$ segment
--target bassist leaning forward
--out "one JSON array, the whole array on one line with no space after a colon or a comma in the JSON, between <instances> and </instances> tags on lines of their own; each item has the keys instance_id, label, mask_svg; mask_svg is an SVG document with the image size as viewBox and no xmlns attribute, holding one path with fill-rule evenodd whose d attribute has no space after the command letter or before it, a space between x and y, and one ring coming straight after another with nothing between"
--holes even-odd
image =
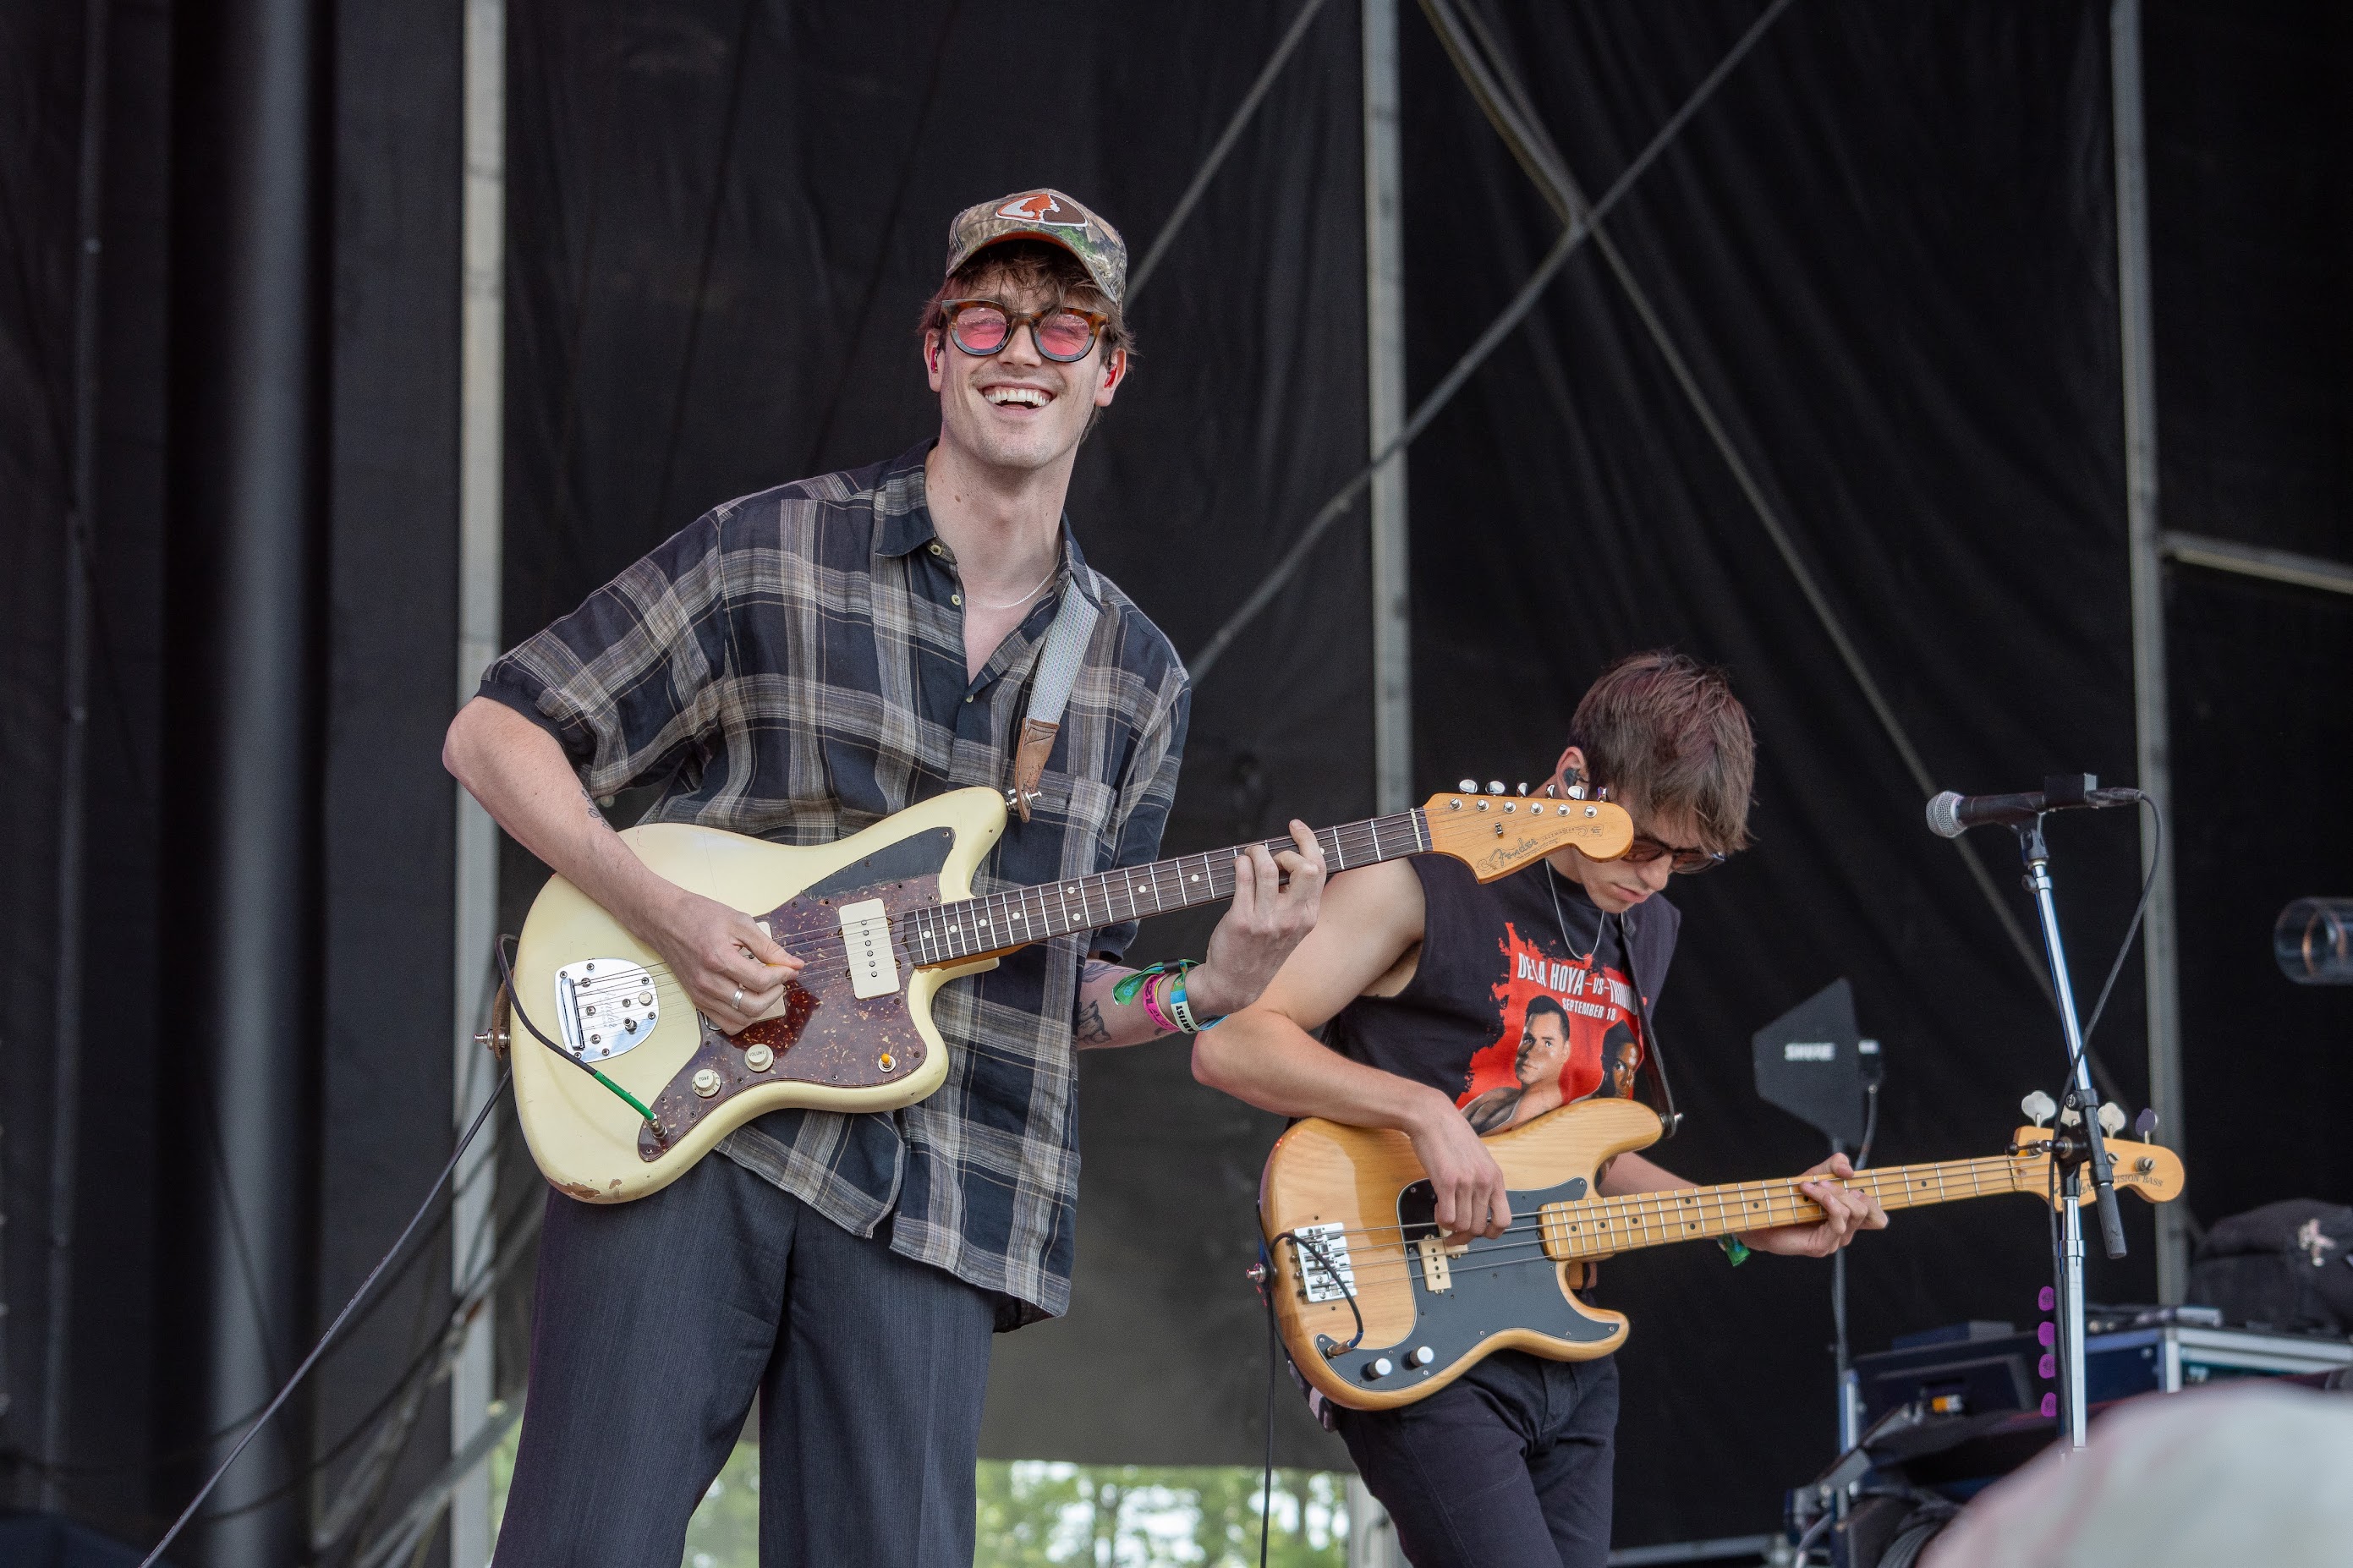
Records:
<instances>
[{"instance_id":1,"label":"bassist leaning forward","mask_svg":"<svg viewBox=\"0 0 2353 1568\"><path fill-rule=\"evenodd\" d=\"M495 664L448 733L448 765L507 830L650 948L694 1008L731 1036L784 1011L798 962L746 914L657 877L604 822L590 797L661 783L649 821L697 824L797 845L826 844L959 785L1005 789L1064 614L1091 624L1025 809L979 877L979 890L1056 881L1155 860L1185 738L1187 686L1167 639L1082 557L1061 513L1081 437L1127 374L1124 245L1111 226L1066 195L1040 189L971 207L951 225L947 277L928 308L923 357L942 413L938 438L890 462L800 481L718 507ZM681 1560L687 1521L762 1395L762 1568L868 1563L965 1568L974 1554L976 1452L992 1331L1060 1313L1068 1304L1077 1173L1073 1047L1132 1045L1162 1033L1155 1013L1198 1021L1250 1003L1314 920L1323 868L1312 837L1293 823L1297 852L1255 849L1237 865L1234 902L1192 974L1120 988L1131 923L1058 937L942 990L934 1012L950 1059L944 1087L897 1112L774 1111L739 1129L673 1183L633 1202L595 1205L551 1192L542 1237L530 1402L496 1560L501 1568L633 1568Z\"/></svg>"},{"instance_id":2,"label":"bassist leaning forward","mask_svg":"<svg viewBox=\"0 0 2353 1568\"><path fill-rule=\"evenodd\" d=\"M1649 1012L1673 951L1679 913L1660 896L1671 873L1703 871L1744 846L1755 749L1746 716L1720 673L1676 655L1651 652L1612 665L1582 699L1547 795L1559 799L1585 780L1631 812L1636 838L1623 858L1599 861L1567 847L1525 871L1481 886L1451 861L1427 856L1335 874L1325 892L1322 920L1255 1005L1194 1042L1198 1079L1275 1112L1404 1131L1432 1184L1437 1224L1453 1235L1501 1236L1511 1217L1504 1173L1479 1135L1515 1129L1567 1101L1629 1094L1652 1043ZM1415 1568L1504 1564L1600 1568L1608 1556L1618 1380L1614 1358L1562 1362L1503 1349L1417 1404L1392 1409L1326 1408L1369 1488L1389 1510ZM1823 1211L1820 1222L1750 1231L1738 1240L1764 1251L1824 1256L1887 1219L1876 1198L1817 1180L1799 1185ZM1692 1185L1631 1151L1611 1161L1597 1184L1608 1195ZM1842 1155L1807 1173L1852 1174ZM1306 1032L1328 1024L1325 1045Z\"/></svg>"}]
</instances>

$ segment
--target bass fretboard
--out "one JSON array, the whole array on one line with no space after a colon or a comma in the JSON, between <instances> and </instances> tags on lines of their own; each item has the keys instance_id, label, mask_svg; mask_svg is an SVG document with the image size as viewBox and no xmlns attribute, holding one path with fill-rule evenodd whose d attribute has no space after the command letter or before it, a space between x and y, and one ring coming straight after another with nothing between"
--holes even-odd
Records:
<instances>
[{"instance_id":1,"label":"bass fretboard","mask_svg":"<svg viewBox=\"0 0 2353 1568\"><path fill-rule=\"evenodd\" d=\"M1065 881L1007 891L909 912L902 917L902 941L919 967L949 963L1231 897L1238 847L1190 855ZM1328 873L1425 852L1431 847L1424 813L1418 808L1316 832ZM1270 853L1296 847L1287 836L1261 841Z\"/></svg>"},{"instance_id":2,"label":"bass fretboard","mask_svg":"<svg viewBox=\"0 0 2353 1568\"><path fill-rule=\"evenodd\" d=\"M1593 1258L1674 1242L1721 1237L1770 1226L1820 1221L1824 1210L1797 1190L1795 1179L1787 1178L1547 1204L1538 1211L1546 1253L1556 1258ZM2020 1163L2006 1155L1868 1170L1848 1178L1823 1178L1849 1190L1872 1194L1888 1210L2021 1191Z\"/></svg>"}]
</instances>

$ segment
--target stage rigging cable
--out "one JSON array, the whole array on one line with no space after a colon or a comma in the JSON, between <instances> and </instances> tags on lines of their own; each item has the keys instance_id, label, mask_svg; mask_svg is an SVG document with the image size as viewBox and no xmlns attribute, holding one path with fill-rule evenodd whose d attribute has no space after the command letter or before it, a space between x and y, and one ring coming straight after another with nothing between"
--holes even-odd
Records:
<instances>
[{"instance_id":1,"label":"stage rigging cable","mask_svg":"<svg viewBox=\"0 0 2353 1568\"><path fill-rule=\"evenodd\" d=\"M1419 405L1399 432L1324 504L1271 572L1186 666L1197 687L1246 626L1262 612L1299 569L1318 541L1367 488L1375 472L1420 434L1509 333L1518 326L1572 254L1594 231L1592 226L1607 216L1787 8L1791 0L1774 0L1610 186L1586 219L1571 222L1518 293Z\"/></svg>"},{"instance_id":2,"label":"stage rigging cable","mask_svg":"<svg viewBox=\"0 0 2353 1568\"><path fill-rule=\"evenodd\" d=\"M1450 0L1419 0L1451 61L1514 158L1564 223L1586 222L1610 271L1894 749L1924 796L1935 793L1936 783L1772 504L1617 246L1599 220L1490 30L1472 6ZM2037 946L2005 901L1976 847L1965 838L1954 841L1970 878L1990 906L2037 987L2054 1006L2057 1003ZM2096 1052L2089 1059L2105 1096L2121 1101L2126 1096Z\"/></svg>"}]
</instances>

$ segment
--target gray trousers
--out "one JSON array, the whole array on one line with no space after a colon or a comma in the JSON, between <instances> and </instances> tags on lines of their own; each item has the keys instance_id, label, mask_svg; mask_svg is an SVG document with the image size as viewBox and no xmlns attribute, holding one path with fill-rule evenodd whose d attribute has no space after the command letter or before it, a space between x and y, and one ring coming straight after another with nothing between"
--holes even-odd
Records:
<instances>
[{"instance_id":1,"label":"gray trousers","mask_svg":"<svg viewBox=\"0 0 2353 1568\"><path fill-rule=\"evenodd\" d=\"M551 1191L542 1234L528 1405L495 1560L496 1568L671 1568L681 1561L687 1521L739 1437L755 1391L761 1395L760 1561L763 1568L830 1568L855 1563L970 1568L976 1531L975 1464L994 1318L991 1297L940 1269L891 1253L886 1236L860 1239L722 1155L709 1156L667 1189L624 1205L589 1205Z\"/></svg>"}]
</instances>

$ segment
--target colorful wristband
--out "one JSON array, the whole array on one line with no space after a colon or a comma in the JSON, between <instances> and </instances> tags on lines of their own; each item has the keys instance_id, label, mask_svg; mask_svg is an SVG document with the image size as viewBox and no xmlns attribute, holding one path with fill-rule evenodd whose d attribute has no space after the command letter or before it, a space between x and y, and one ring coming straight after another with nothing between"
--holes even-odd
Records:
<instances>
[{"instance_id":1,"label":"colorful wristband","mask_svg":"<svg viewBox=\"0 0 2353 1568\"><path fill-rule=\"evenodd\" d=\"M1719 1245L1732 1266L1736 1268L1746 1261L1751 1255L1752 1249L1736 1237L1727 1236L1719 1238Z\"/></svg>"},{"instance_id":2,"label":"colorful wristband","mask_svg":"<svg viewBox=\"0 0 2353 1568\"><path fill-rule=\"evenodd\" d=\"M1145 984L1140 987L1140 996L1143 1006L1158 1029L1165 1034L1179 1032L1178 1025L1169 1014L1164 1011L1155 994L1153 981L1158 979L1160 975L1146 975Z\"/></svg>"},{"instance_id":3,"label":"colorful wristband","mask_svg":"<svg viewBox=\"0 0 2353 1568\"><path fill-rule=\"evenodd\" d=\"M1124 1005L1132 1002L1153 977L1172 973L1179 977L1191 968L1198 966L1198 961L1187 959L1152 964L1128 973L1114 984L1113 995L1115 1002Z\"/></svg>"},{"instance_id":4,"label":"colorful wristband","mask_svg":"<svg viewBox=\"0 0 2353 1568\"><path fill-rule=\"evenodd\" d=\"M1197 1034L1212 1026L1221 1019L1214 1017L1205 1020L1197 1020L1189 1006L1189 998L1184 975L1180 973L1175 978L1168 995L1169 1010L1179 1030L1187 1035Z\"/></svg>"}]
</instances>

